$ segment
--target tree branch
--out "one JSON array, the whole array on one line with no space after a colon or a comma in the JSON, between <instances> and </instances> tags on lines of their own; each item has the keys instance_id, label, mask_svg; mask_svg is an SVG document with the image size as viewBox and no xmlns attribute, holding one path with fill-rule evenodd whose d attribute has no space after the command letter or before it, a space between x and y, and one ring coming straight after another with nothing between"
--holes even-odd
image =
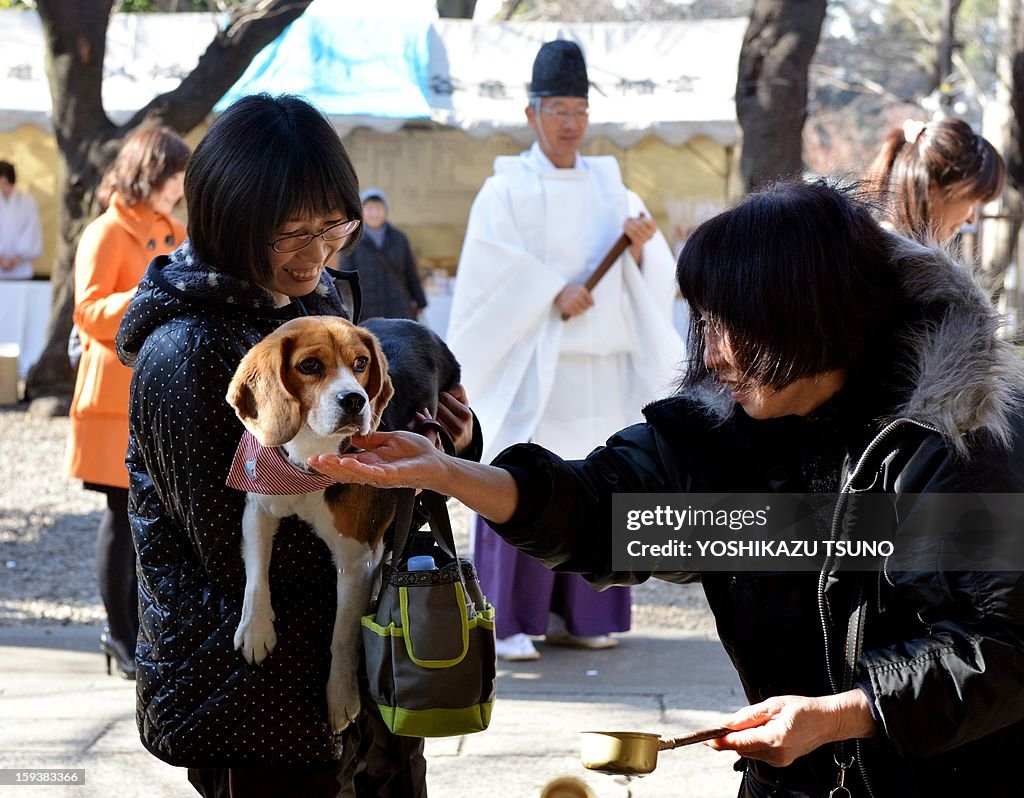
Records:
<instances>
[{"instance_id":1,"label":"tree branch","mask_svg":"<svg viewBox=\"0 0 1024 798\"><path fill-rule=\"evenodd\" d=\"M281 29L303 13L313 0L263 0L250 7L240 7L234 12L227 28L218 35L228 40L242 36L249 25L274 18L294 11L295 13Z\"/></svg>"},{"instance_id":2,"label":"tree branch","mask_svg":"<svg viewBox=\"0 0 1024 798\"><path fill-rule=\"evenodd\" d=\"M253 7L246 7L235 12L227 28L217 34L191 73L174 89L156 97L137 112L122 128L126 133L147 119L155 119L183 133L187 132L204 120L210 109L239 79L255 56L306 10L313 0L264 0Z\"/></svg>"},{"instance_id":3,"label":"tree branch","mask_svg":"<svg viewBox=\"0 0 1024 798\"><path fill-rule=\"evenodd\" d=\"M896 9L900 13L912 24L917 28L918 32L925 41L934 46L938 44L939 38L922 17L906 7L904 4L896 4Z\"/></svg>"},{"instance_id":4,"label":"tree branch","mask_svg":"<svg viewBox=\"0 0 1024 798\"><path fill-rule=\"evenodd\" d=\"M990 102L986 91L982 89L966 61L959 51L954 50L952 54L952 62L964 79L969 85L973 94L983 111L989 106Z\"/></svg>"},{"instance_id":5,"label":"tree branch","mask_svg":"<svg viewBox=\"0 0 1024 798\"><path fill-rule=\"evenodd\" d=\"M811 69L821 82L848 91L860 91L859 87L874 95L881 97L891 102L899 104L917 104L916 100L912 98L901 97L891 92L884 86L866 77L858 77L851 80L844 79L837 74L838 68L819 64L812 64Z\"/></svg>"}]
</instances>

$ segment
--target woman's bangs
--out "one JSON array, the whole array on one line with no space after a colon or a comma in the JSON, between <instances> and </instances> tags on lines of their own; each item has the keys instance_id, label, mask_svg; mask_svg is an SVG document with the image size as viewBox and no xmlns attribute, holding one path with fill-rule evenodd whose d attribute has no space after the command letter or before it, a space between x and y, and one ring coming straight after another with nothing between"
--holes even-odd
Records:
<instances>
[{"instance_id":1,"label":"woman's bangs","mask_svg":"<svg viewBox=\"0 0 1024 798\"><path fill-rule=\"evenodd\" d=\"M346 219L351 218L351 208L347 207L342 177L334 164L309 157L300 157L293 160L286 184L291 186L291 191L282 204L283 221L289 217L325 217L340 212Z\"/></svg>"},{"instance_id":2,"label":"woman's bangs","mask_svg":"<svg viewBox=\"0 0 1024 798\"><path fill-rule=\"evenodd\" d=\"M986 154L982 168L972 182L972 195L978 198L982 202L990 202L1002 194L1005 180L1005 169L1001 160L994 152Z\"/></svg>"},{"instance_id":3,"label":"woman's bangs","mask_svg":"<svg viewBox=\"0 0 1024 798\"><path fill-rule=\"evenodd\" d=\"M677 265L677 279L681 294L698 316L709 316L717 322L729 323L736 309L737 287L741 279L735 279L742 270L737 268L738 253L733 248L716 242L729 241L734 232L727 220L720 216L706 222L694 233L684 246Z\"/></svg>"}]
</instances>

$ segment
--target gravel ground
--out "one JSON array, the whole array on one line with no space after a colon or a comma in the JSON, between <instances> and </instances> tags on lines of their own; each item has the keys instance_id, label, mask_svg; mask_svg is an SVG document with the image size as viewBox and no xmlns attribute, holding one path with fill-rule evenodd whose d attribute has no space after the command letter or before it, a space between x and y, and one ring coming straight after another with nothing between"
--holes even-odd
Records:
<instances>
[{"instance_id":1,"label":"gravel ground","mask_svg":"<svg viewBox=\"0 0 1024 798\"><path fill-rule=\"evenodd\" d=\"M95 579L95 533L104 504L103 495L83 489L80 483L63 475L63 457L68 428L68 418L32 419L22 408L0 408L0 626L66 624L97 624L105 618ZM715 638L714 623L700 586L682 586L654 580L633 589L634 626L662 626ZM450 505L458 546L466 551L470 513L454 500Z\"/></svg>"}]
</instances>

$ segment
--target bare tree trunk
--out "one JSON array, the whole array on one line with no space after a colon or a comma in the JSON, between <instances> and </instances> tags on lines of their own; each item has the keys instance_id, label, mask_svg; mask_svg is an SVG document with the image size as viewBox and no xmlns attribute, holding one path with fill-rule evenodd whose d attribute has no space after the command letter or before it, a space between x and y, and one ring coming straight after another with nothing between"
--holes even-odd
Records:
<instances>
[{"instance_id":1,"label":"bare tree trunk","mask_svg":"<svg viewBox=\"0 0 1024 798\"><path fill-rule=\"evenodd\" d=\"M1010 51L1007 75L1009 86L1009 114L1004 151L1007 167L1007 186L1002 203L1003 213L1011 217L1007 226L1005 247L1007 263L1016 263L1016 286L1012 296L1003 296L1002 308L1011 318L1012 331L1016 341L1024 341L1024 263L1022 259L1021 232L1024 221L1024 14L1017 0L1003 0L1000 9L1000 21L1004 24L1007 35L1006 45Z\"/></svg>"},{"instance_id":2,"label":"bare tree trunk","mask_svg":"<svg viewBox=\"0 0 1024 798\"><path fill-rule=\"evenodd\" d=\"M203 120L215 104L240 77L256 54L305 11L312 0L263 0L241 6L233 12L227 28L217 34L195 68L175 90L155 98L122 127L115 126L105 115L101 95L106 33L113 0L38 0L37 5L46 43L46 67L52 100L54 129L61 158L58 254L51 274L52 298L45 349L26 377L26 397L32 400L31 412L38 415L67 414L75 379L66 354L74 303L73 260L79 237L86 224L96 215L95 192L102 174L113 160L124 137L145 121L159 122L185 134Z\"/></svg>"},{"instance_id":3,"label":"bare tree trunk","mask_svg":"<svg viewBox=\"0 0 1024 798\"><path fill-rule=\"evenodd\" d=\"M960 6L960 0L942 0L941 25L939 44L935 68L935 87L942 87L948 83L953 72L953 57L957 44L955 36L956 20ZM943 108L947 113L951 112L953 98L951 93L943 90L940 95L940 102Z\"/></svg>"},{"instance_id":4,"label":"bare tree trunk","mask_svg":"<svg viewBox=\"0 0 1024 798\"><path fill-rule=\"evenodd\" d=\"M1005 4L1010 7L1009 22L1010 45L1012 49L1009 72L1010 82L1010 107L1009 132L1005 152L1008 174L1008 183L1020 194L1024 194L1024 13L1019 6L1011 0L1004 0Z\"/></svg>"},{"instance_id":5,"label":"bare tree trunk","mask_svg":"<svg viewBox=\"0 0 1024 798\"><path fill-rule=\"evenodd\" d=\"M444 18L453 18L472 19L475 10L476 0L437 0L436 5L439 17Z\"/></svg>"},{"instance_id":6,"label":"bare tree trunk","mask_svg":"<svg viewBox=\"0 0 1024 798\"><path fill-rule=\"evenodd\" d=\"M94 192L107 159L102 154L102 144L113 136L114 127L104 113L101 96L102 73L106 34L112 1L76 2L74 11L69 14L63 4L42 0L38 6L46 43L46 68L53 105L53 125L61 155L59 182L59 236L56 260L51 271L52 298L46 345L40 359L29 370L26 382L26 398L50 397L34 409L49 414L67 414L73 387L73 373L66 353L74 301L73 260L78 239L91 213Z\"/></svg>"},{"instance_id":7,"label":"bare tree trunk","mask_svg":"<svg viewBox=\"0 0 1024 798\"><path fill-rule=\"evenodd\" d=\"M816 48L825 14L826 0L756 0L740 54L736 95L737 113L743 136L740 159L741 178L747 191L772 178L799 174L802 169L802 130L807 116L808 68Z\"/></svg>"}]
</instances>

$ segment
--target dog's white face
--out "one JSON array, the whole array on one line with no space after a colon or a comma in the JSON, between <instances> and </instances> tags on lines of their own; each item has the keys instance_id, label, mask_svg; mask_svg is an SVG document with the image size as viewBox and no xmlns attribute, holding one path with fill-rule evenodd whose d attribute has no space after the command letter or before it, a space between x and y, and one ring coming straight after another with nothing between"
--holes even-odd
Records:
<instances>
[{"instance_id":1,"label":"dog's white face","mask_svg":"<svg viewBox=\"0 0 1024 798\"><path fill-rule=\"evenodd\" d=\"M385 357L372 333L338 317L303 317L286 323L250 350L238 367L229 388L227 399L247 428L265 446L279 446L289 442L306 429L318 438L343 437L367 433L376 428L382 411L393 394Z\"/></svg>"},{"instance_id":2,"label":"dog's white face","mask_svg":"<svg viewBox=\"0 0 1024 798\"><path fill-rule=\"evenodd\" d=\"M360 375L365 375L370 363L370 354L324 350L317 347L299 353L300 361L293 367L297 375L294 380L308 396L306 424L314 434L320 437L339 435L367 434L375 425L371 416L371 405L365 388L359 381ZM360 345L357 350L366 348Z\"/></svg>"}]
</instances>

